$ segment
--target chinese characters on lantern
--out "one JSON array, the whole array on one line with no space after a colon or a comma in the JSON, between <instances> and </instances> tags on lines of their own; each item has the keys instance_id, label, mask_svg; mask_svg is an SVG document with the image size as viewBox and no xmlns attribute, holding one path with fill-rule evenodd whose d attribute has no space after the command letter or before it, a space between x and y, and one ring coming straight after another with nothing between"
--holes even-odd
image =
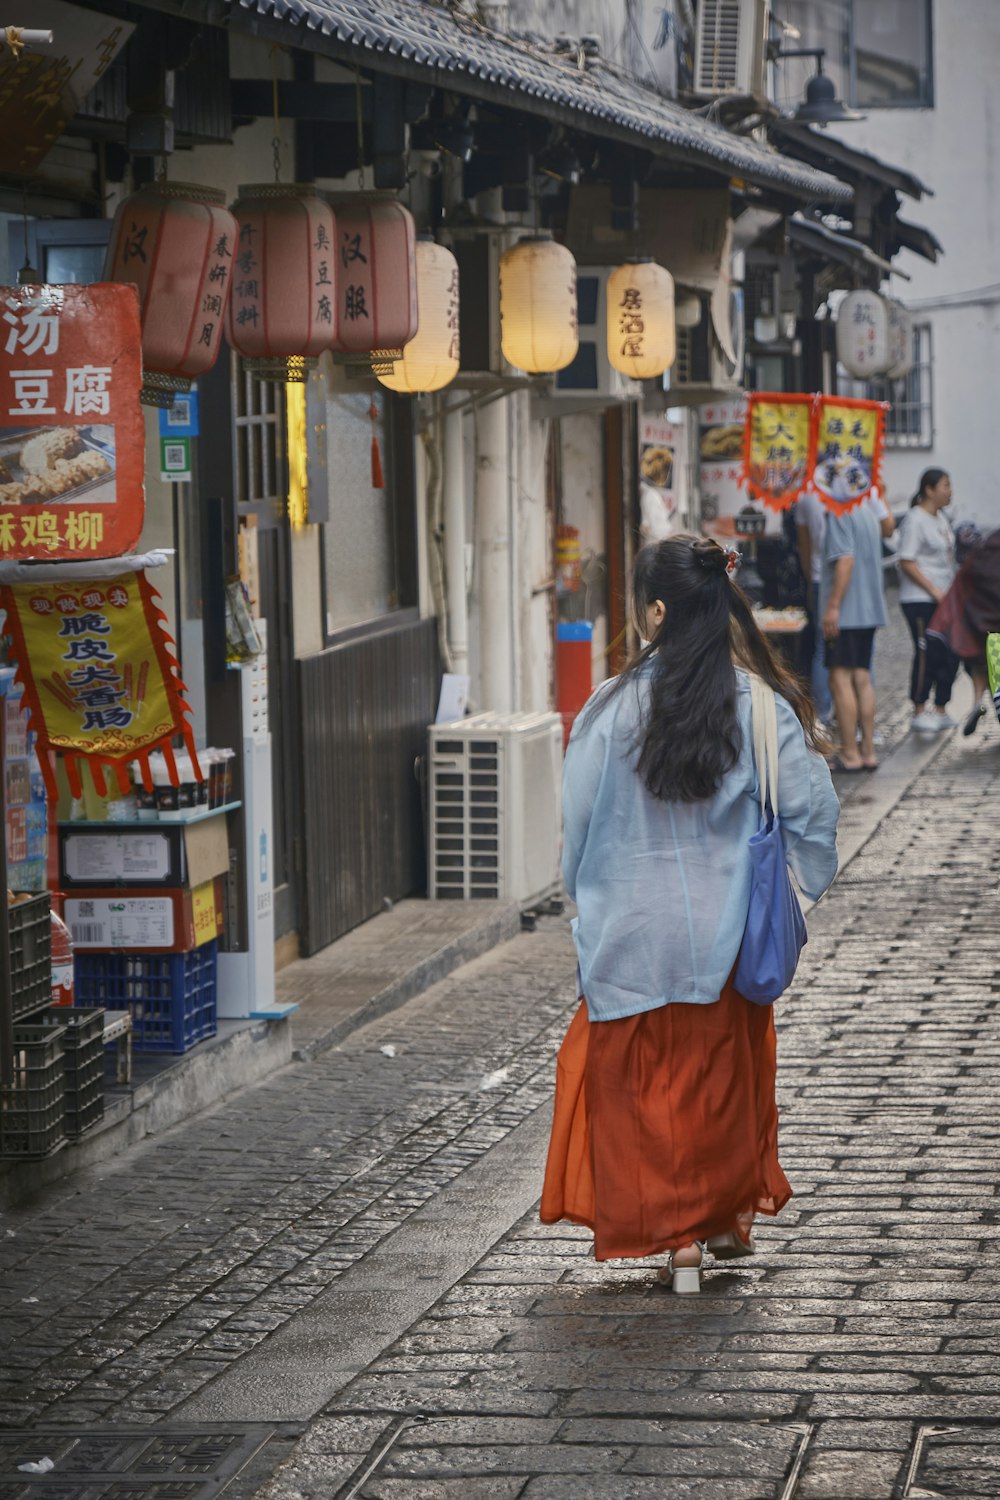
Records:
<instances>
[{"instance_id":1,"label":"chinese characters on lantern","mask_svg":"<svg viewBox=\"0 0 1000 1500\"><path fill-rule=\"evenodd\" d=\"M367 268L368 256L362 251L362 236L360 232L352 234L348 231L343 231L340 254L345 276L343 295L343 318L351 322L361 319L369 319L369 313L366 301L366 286L361 282L351 279L351 268L357 261Z\"/></svg>"},{"instance_id":2,"label":"chinese characters on lantern","mask_svg":"<svg viewBox=\"0 0 1000 1500\"><path fill-rule=\"evenodd\" d=\"M144 429L139 401L141 366L138 299L134 287L100 283L87 286L6 287L0 294L0 559L102 557L124 552L138 540L143 518Z\"/></svg>"},{"instance_id":3,"label":"chinese characters on lantern","mask_svg":"<svg viewBox=\"0 0 1000 1500\"><path fill-rule=\"evenodd\" d=\"M237 225L237 242L229 317L230 341L255 373L264 378L302 381L306 370L333 342L336 330L335 219L329 206L312 188L302 184L244 187L233 210Z\"/></svg>"},{"instance_id":4,"label":"chinese characters on lantern","mask_svg":"<svg viewBox=\"0 0 1000 1500\"><path fill-rule=\"evenodd\" d=\"M643 338L645 327L642 311L642 292L638 286L628 286L623 289L617 313L621 356L630 359L640 359L644 353Z\"/></svg>"}]
</instances>

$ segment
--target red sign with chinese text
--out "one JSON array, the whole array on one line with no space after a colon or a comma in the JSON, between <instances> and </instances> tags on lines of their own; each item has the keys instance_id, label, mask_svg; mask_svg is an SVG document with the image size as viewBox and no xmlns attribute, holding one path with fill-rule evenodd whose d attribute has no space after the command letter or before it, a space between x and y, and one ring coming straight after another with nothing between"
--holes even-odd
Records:
<instances>
[{"instance_id":1,"label":"red sign with chinese text","mask_svg":"<svg viewBox=\"0 0 1000 1500\"><path fill-rule=\"evenodd\" d=\"M144 518L144 421L139 399L142 378L139 306L135 287L108 283L84 285L45 285L0 288L0 560L111 558L125 553L138 543Z\"/></svg>"}]
</instances>

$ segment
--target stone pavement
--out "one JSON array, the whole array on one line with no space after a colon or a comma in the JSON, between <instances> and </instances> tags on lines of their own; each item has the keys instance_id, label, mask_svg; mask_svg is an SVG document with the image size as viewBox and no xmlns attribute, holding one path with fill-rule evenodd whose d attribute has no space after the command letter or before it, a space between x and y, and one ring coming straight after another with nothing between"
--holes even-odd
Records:
<instances>
[{"instance_id":1,"label":"stone pavement","mask_svg":"<svg viewBox=\"0 0 1000 1500\"><path fill-rule=\"evenodd\" d=\"M587 1234L570 1226L543 1228L529 1212L463 1279L329 1404L268 1490L268 1500L337 1494L391 1438L390 1451L362 1491L367 1500L443 1500L460 1497L717 1500L876 1500L923 1495L1000 1495L1000 1275L997 1176L1000 973L995 936L1000 852L987 809L1000 792L1000 764L994 728L989 739L951 742L812 916L810 941L795 987L780 1007L779 1076L782 1158L797 1195L778 1220L759 1225L757 1258L707 1273L699 1301L673 1298L643 1263L594 1264ZM430 1420L398 1430L400 1414L424 1413Z\"/></svg>"},{"instance_id":2,"label":"stone pavement","mask_svg":"<svg viewBox=\"0 0 1000 1500\"><path fill-rule=\"evenodd\" d=\"M924 769L810 919L810 941L794 990L779 1007L782 1157L797 1195L778 1220L761 1225L757 1258L708 1273L700 1300L673 1299L643 1263L593 1264L587 1235L569 1226L542 1228L534 1218L556 1047L575 1002L566 921L549 918L308 1063L295 1064L214 1110L0 1218L0 1489L3 1500L160 1496L188 1500L193 1488L148 1482L71 1485L66 1433L160 1436L209 1444L237 1436L258 1456L227 1493L277 1500L484 1500L489 1497L704 1500L879 1500L933 1494L973 1498L1000 1494L1000 1268L996 1253L1000 962L995 937L1000 857L989 814L1000 780L996 725L973 740L926 748ZM51 1480L6 1476L5 1455L24 1452L25 1432L58 1462ZM877 799L878 777L852 779L847 796Z\"/></svg>"}]
</instances>

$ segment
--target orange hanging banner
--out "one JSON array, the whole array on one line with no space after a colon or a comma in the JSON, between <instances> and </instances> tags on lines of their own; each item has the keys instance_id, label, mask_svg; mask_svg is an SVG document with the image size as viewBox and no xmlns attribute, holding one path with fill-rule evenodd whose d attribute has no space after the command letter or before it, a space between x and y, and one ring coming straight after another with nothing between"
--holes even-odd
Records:
<instances>
[{"instance_id":1,"label":"orange hanging banner","mask_svg":"<svg viewBox=\"0 0 1000 1500\"><path fill-rule=\"evenodd\" d=\"M748 392L744 434L743 469L741 479L751 497L778 511L787 510L808 485L812 465L814 397L806 393L777 394Z\"/></svg>"},{"instance_id":2,"label":"orange hanging banner","mask_svg":"<svg viewBox=\"0 0 1000 1500\"><path fill-rule=\"evenodd\" d=\"M831 396L817 397L817 415L815 435L815 455L810 486L826 508L838 514L848 511L861 503L881 482L885 406L880 402Z\"/></svg>"},{"instance_id":3,"label":"orange hanging banner","mask_svg":"<svg viewBox=\"0 0 1000 1500\"><path fill-rule=\"evenodd\" d=\"M103 785L103 766L113 769L121 786L127 786L126 764L138 759L144 782L149 783L148 754L155 747L163 747L169 768L173 761L169 742L182 733L193 754L193 742L186 716L191 711L182 696L183 689L155 593L143 573L130 572L104 581L9 585L0 590L0 605L7 613L6 628L13 638L13 653L44 769L50 764L45 750L57 751L65 758L71 789L79 796L79 757L87 757L99 792Z\"/></svg>"}]
</instances>

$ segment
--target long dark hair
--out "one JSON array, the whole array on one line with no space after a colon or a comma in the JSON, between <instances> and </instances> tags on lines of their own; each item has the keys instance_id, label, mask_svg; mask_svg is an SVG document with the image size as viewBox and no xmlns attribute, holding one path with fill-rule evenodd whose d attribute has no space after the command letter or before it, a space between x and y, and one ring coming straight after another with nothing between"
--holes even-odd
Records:
<instances>
[{"instance_id":1,"label":"long dark hair","mask_svg":"<svg viewBox=\"0 0 1000 1500\"><path fill-rule=\"evenodd\" d=\"M635 742L639 752L637 770L651 794L661 801L697 802L711 797L738 759L743 744L737 713L736 664L758 675L791 704L813 749L826 748L818 735L815 712L805 688L785 666L756 624L749 601L730 573L734 556L710 539L676 535L640 550L633 569L633 602L640 628L649 607L662 600L666 615L654 638L631 659L609 692L619 692L655 657L648 711Z\"/></svg>"},{"instance_id":2,"label":"long dark hair","mask_svg":"<svg viewBox=\"0 0 1000 1500\"><path fill-rule=\"evenodd\" d=\"M935 488L943 478L947 477L948 472L940 468L933 467L925 470L920 477L917 491L910 501L910 508L916 507L924 497L927 492Z\"/></svg>"}]
</instances>

